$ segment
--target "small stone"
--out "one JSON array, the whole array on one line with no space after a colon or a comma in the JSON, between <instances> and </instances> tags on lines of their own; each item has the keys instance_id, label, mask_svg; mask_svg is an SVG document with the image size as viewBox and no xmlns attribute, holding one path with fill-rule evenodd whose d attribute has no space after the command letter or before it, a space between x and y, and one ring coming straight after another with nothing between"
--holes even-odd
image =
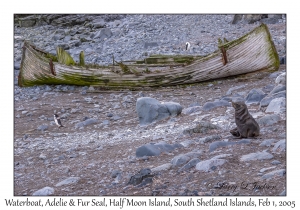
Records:
<instances>
[{"instance_id":1,"label":"small stone","mask_svg":"<svg viewBox=\"0 0 300 210\"><path fill-rule=\"evenodd\" d=\"M45 154L41 154L39 157L40 159L45 160L47 158Z\"/></svg>"},{"instance_id":2,"label":"small stone","mask_svg":"<svg viewBox=\"0 0 300 210\"><path fill-rule=\"evenodd\" d=\"M276 166L271 166L273 167L264 168L259 171L261 173L263 173L268 170L276 168Z\"/></svg>"},{"instance_id":3,"label":"small stone","mask_svg":"<svg viewBox=\"0 0 300 210\"><path fill-rule=\"evenodd\" d=\"M118 175L122 173L120 170L113 170L111 174L112 179L113 178L116 178Z\"/></svg>"},{"instance_id":4,"label":"small stone","mask_svg":"<svg viewBox=\"0 0 300 210\"><path fill-rule=\"evenodd\" d=\"M36 191L31 195L35 196L45 196L52 195L54 193L54 189L50 187L45 187L41 189Z\"/></svg>"},{"instance_id":5,"label":"small stone","mask_svg":"<svg viewBox=\"0 0 300 210\"><path fill-rule=\"evenodd\" d=\"M226 95L231 95L232 93L232 91L243 88L246 86L244 85L240 85L242 86L238 86L230 88L226 93Z\"/></svg>"},{"instance_id":6,"label":"small stone","mask_svg":"<svg viewBox=\"0 0 300 210\"><path fill-rule=\"evenodd\" d=\"M142 146L138 148L137 147L136 153L136 157L151 156L156 156L160 155L161 151L158 148L158 147L152 144L147 144Z\"/></svg>"},{"instance_id":7,"label":"small stone","mask_svg":"<svg viewBox=\"0 0 300 210\"><path fill-rule=\"evenodd\" d=\"M186 163L190 160L190 159L191 158L185 155L181 154L182 155L178 155L174 157L171 161L171 164L174 166L178 166L182 165Z\"/></svg>"},{"instance_id":8,"label":"small stone","mask_svg":"<svg viewBox=\"0 0 300 210\"><path fill-rule=\"evenodd\" d=\"M189 169L195 166L196 166L196 164L200 162L200 159L198 158L194 158L192 159L186 164L179 169L178 172L184 171Z\"/></svg>"},{"instance_id":9,"label":"small stone","mask_svg":"<svg viewBox=\"0 0 300 210\"><path fill-rule=\"evenodd\" d=\"M281 169L279 170L273 171L266 174L261 177L263 179L271 179L276 176L284 176L286 174L286 170L285 169Z\"/></svg>"},{"instance_id":10,"label":"small stone","mask_svg":"<svg viewBox=\"0 0 300 210\"><path fill-rule=\"evenodd\" d=\"M70 177L60 182L55 185L57 187L64 185L69 185L70 184L77 183L80 179L80 177Z\"/></svg>"},{"instance_id":11,"label":"small stone","mask_svg":"<svg viewBox=\"0 0 300 210\"><path fill-rule=\"evenodd\" d=\"M272 152L277 152L281 153L281 152L286 150L286 140L284 139L279 141L274 145L274 149L273 147Z\"/></svg>"},{"instance_id":12,"label":"small stone","mask_svg":"<svg viewBox=\"0 0 300 210\"><path fill-rule=\"evenodd\" d=\"M279 115L275 114L270 114L272 115L268 115L258 119L257 121L259 125L264 126L269 126L274 124L280 121L281 119Z\"/></svg>"},{"instance_id":13,"label":"small stone","mask_svg":"<svg viewBox=\"0 0 300 210\"><path fill-rule=\"evenodd\" d=\"M168 163L161 165L151 169L152 172L155 173L166 170L169 170L172 166L172 164L171 163Z\"/></svg>"},{"instance_id":14,"label":"small stone","mask_svg":"<svg viewBox=\"0 0 300 210\"><path fill-rule=\"evenodd\" d=\"M37 129L37 130L42 131L44 131L48 129L48 125L40 125Z\"/></svg>"},{"instance_id":15,"label":"small stone","mask_svg":"<svg viewBox=\"0 0 300 210\"><path fill-rule=\"evenodd\" d=\"M273 155L265 151L261 152L251 153L250 154L244 155L240 158L240 161L244 162L245 161L261 160L268 159L272 159L273 157Z\"/></svg>"},{"instance_id":16,"label":"small stone","mask_svg":"<svg viewBox=\"0 0 300 210\"><path fill-rule=\"evenodd\" d=\"M273 165L277 165L281 164L281 162L277 160L275 160L270 163Z\"/></svg>"},{"instance_id":17,"label":"small stone","mask_svg":"<svg viewBox=\"0 0 300 210\"><path fill-rule=\"evenodd\" d=\"M179 143L184 147L188 147L192 144L194 144L194 141L192 140L186 140L186 141Z\"/></svg>"},{"instance_id":18,"label":"small stone","mask_svg":"<svg viewBox=\"0 0 300 210\"><path fill-rule=\"evenodd\" d=\"M275 140L276 139L266 139L268 140L264 140L259 146L265 146L270 147Z\"/></svg>"},{"instance_id":19,"label":"small stone","mask_svg":"<svg viewBox=\"0 0 300 210\"><path fill-rule=\"evenodd\" d=\"M286 73L283 73L281 74L276 78L275 83L278 84L286 85Z\"/></svg>"},{"instance_id":20,"label":"small stone","mask_svg":"<svg viewBox=\"0 0 300 210\"><path fill-rule=\"evenodd\" d=\"M205 111L209 111L210 110L218 107L231 106L229 102L224 100L220 100L220 101L211 102L207 102L203 105L202 109Z\"/></svg>"},{"instance_id":21,"label":"small stone","mask_svg":"<svg viewBox=\"0 0 300 210\"><path fill-rule=\"evenodd\" d=\"M222 159L208 159L210 160L205 160L200 162L196 164L196 169L200 171L207 172L211 170L213 169L211 169L214 165L214 167L222 165L227 162L226 160Z\"/></svg>"}]
</instances>

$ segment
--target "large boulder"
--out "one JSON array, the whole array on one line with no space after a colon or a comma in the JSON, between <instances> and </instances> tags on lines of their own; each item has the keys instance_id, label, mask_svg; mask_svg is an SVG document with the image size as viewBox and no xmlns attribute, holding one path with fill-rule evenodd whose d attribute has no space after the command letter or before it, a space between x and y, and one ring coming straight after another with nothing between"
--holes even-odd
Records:
<instances>
[{"instance_id":1,"label":"large boulder","mask_svg":"<svg viewBox=\"0 0 300 210\"><path fill-rule=\"evenodd\" d=\"M258 89L252 89L249 93L246 98L246 104L259 104L260 102L267 94L265 94L262 90Z\"/></svg>"},{"instance_id":2,"label":"large boulder","mask_svg":"<svg viewBox=\"0 0 300 210\"><path fill-rule=\"evenodd\" d=\"M168 102L163 104L161 103L157 100L153 98L147 97L142 97L137 100L136 105L136 109L139 119L140 125L147 125L152 123L153 122L159 121L164 119L170 116L176 116L180 114L182 110L182 106L180 104L173 102Z\"/></svg>"}]
</instances>

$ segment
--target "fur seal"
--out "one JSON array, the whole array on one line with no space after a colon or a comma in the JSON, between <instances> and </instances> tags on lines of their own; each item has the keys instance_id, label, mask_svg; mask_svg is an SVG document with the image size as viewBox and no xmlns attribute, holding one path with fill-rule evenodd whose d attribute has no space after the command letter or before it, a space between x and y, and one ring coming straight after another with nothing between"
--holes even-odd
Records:
<instances>
[{"instance_id":1,"label":"fur seal","mask_svg":"<svg viewBox=\"0 0 300 210\"><path fill-rule=\"evenodd\" d=\"M240 138L256 137L258 136L260 132L260 128L258 124L248 111L247 107L244 101L232 101L232 105L235 109L235 122L237 126L237 127L229 131L234 137Z\"/></svg>"}]
</instances>

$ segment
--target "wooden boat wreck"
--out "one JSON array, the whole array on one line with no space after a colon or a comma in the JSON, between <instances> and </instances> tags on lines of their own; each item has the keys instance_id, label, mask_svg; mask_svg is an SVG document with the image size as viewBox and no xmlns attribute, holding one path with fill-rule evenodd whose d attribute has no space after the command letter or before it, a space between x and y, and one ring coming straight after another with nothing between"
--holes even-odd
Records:
<instances>
[{"instance_id":1,"label":"wooden boat wreck","mask_svg":"<svg viewBox=\"0 0 300 210\"><path fill-rule=\"evenodd\" d=\"M153 55L141 61L137 61L133 63L117 62L108 66L101 66L84 64L84 56L81 52L79 62L77 64L70 55L62 49L58 47L56 56L43 51L26 41L24 42L22 59L18 83L21 86L28 86L48 84L89 85L103 87L110 89L117 88L127 88L132 89L140 87L158 87L198 83L203 81L247 73L265 69L265 70L276 71L279 67L279 57L273 42L269 31L266 25L263 24L247 34L235 40L228 42L225 38L223 43L220 38L217 52L204 56L198 56L180 55L176 56L158 55Z\"/></svg>"}]
</instances>

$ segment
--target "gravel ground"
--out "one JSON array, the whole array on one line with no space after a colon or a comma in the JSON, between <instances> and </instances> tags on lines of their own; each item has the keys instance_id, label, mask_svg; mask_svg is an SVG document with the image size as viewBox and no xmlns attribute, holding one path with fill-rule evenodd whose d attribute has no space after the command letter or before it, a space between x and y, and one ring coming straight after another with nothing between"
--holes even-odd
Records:
<instances>
[{"instance_id":1,"label":"gravel ground","mask_svg":"<svg viewBox=\"0 0 300 210\"><path fill-rule=\"evenodd\" d=\"M259 103L248 105L249 112L261 123L261 135L255 139L249 139L244 142L233 138L229 132L234 126L234 109L230 106L221 106L208 110L204 110L206 103L237 95L246 99L252 89L259 89L269 96L274 96L274 88L281 88L279 92L285 96L285 89L275 82L277 77L286 72L285 65L281 65L279 71L274 73L262 72L236 77L215 80L191 86L166 88L147 91L102 91L88 87L81 87L65 85L50 86L46 85L23 88L17 86L15 79L14 96L14 195L33 195L36 191L48 186L52 195L214 195L279 195L285 191L286 183L285 171L286 165L285 138L286 126L286 113L284 108L277 113L268 112L268 107L261 107ZM20 27L15 23L15 48L14 55L15 65L14 72L16 77L19 72L23 40L28 39L45 51L54 52L57 45L63 46L75 59L81 50L85 51L87 63L110 64L112 55L118 60L142 59L152 54L191 54L204 55L217 50L217 40L220 36L230 40L238 38L256 27L259 23L249 24L245 23L231 24L234 15L87 15L49 16L40 17L33 27ZM152 97L162 102L178 102L183 108L182 114L176 117L172 117L144 126L140 126L136 110L137 99L144 96ZM267 24L280 58L285 57L286 23L284 17L273 24ZM136 157L136 151L140 146L161 142L170 145L180 144L182 146L155 156ZM186 130L193 129L197 124L204 121L218 126L218 129L186 134ZM151 175L144 176L137 185L127 184L132 180L138 182L132 177L141 170L147 168L151 169ZM63 127L58 129L53 120L54 112L61 116ZM270 124L264 124L261 119L273 114L277 116L276 120ZM216 161L205 171L200 170L200 163L207 163L215 157ZM245 160L250 154L262 152L261 159ZM234 144L212 148L219 142L235 142ZM186 41L191 42L191 51L184 51ZM198 162L189 168L185 165L190 159ZM185 114L190 106L198 107L193 113ZM174 161L180 154L181 158L184 164ZM186 154L191 153L195 154L192 158ZM188 168L180 171L183 166Z\"/></svg>"}]
</instances>

